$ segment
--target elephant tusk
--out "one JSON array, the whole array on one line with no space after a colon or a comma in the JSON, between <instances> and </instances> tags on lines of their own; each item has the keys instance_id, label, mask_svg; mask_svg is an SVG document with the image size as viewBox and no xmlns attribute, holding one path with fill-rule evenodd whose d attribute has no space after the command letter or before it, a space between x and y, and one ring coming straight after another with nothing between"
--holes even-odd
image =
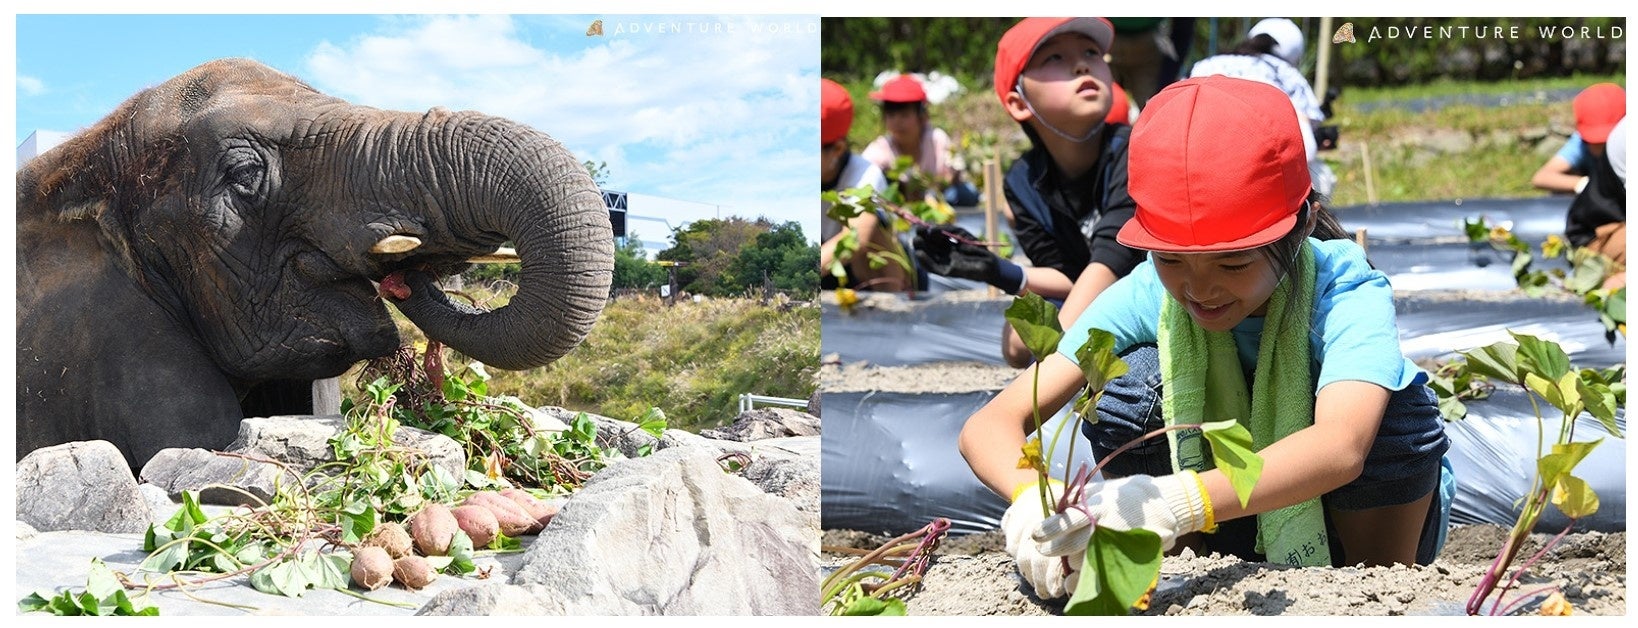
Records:
<instances>
[{"instance_id":1,"label":"elephant tusk","mask_svg":"<svg viewBox=\"0 0 1638 628\"><path fill-rule=\"evenodd\" d=\"M422 241L416 237L400 235L389 235L374 244L368 251L377 254L395 254L408 252L422 245Z\"/></svg>"},{"instance_id":2,"label":"elephant tusk","mask_svg":"<svg viewBox=\"0 0 1638 628\"><path fill-rule=\"evenodd\" d=\"M468 263L520 263L520 259L515 249L503 247L498 249L494 252L486 255L475 256L467 260Z\"/></svg>"}]
</instances>

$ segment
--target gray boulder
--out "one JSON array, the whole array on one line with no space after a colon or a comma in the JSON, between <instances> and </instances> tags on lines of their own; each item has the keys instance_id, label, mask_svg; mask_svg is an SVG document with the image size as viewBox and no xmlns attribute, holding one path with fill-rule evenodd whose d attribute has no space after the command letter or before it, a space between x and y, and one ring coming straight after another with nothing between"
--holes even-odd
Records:
<instances>
[{"instance_id":1,"label":"gray boulder","mask_svg":"<svg viewBox=\"0 0 1638 628\"><path fill-rule=\"evenodd\" d=\"M34 537L39 532L30 525L20 520L16 522L16 540L21 541Z\"/></svg>"},{"instance_id":2,"label":"gray boulder","mask_svg":"<svg viewBox=\"0 0 1638 628\"><path fill-rule=\"evenodd\" d=\"M709 438L745 442L774 438L797 436L814 436L820 434L820 422L817 417L807 413L783 408L760 408L741 413L732 424L724 428L701 430L700 435Z\"/></svg>"},{"instance_id":3,"label":"gray boulder","mask_svg":"<svg viewBox=\"0 0 1638 628\"><path fill-rule=\"evenodd\" d=\"M516 585L538 585L538 597L556 613L581 614L749 615L817 614L818 564L818 528L785 500L766 494L742 478L723 472L711 448L675 447L607 468L576 493L532 546L512 581Z\"/></svg>"},{"instance_id":4,"label":"gray boulder","mask_svg":"<svg viewBox=\"0 0 1638 628\"><path fill-rule=\"evenodd\" d=\"M86 530L105 532L144 532L152 518L152 512L138 490L137 483L120 451L111 443L101 440L69 443L34 450L17 463L17 518L39 531Z\"/></svg>"},{"instance_id":5,"label":"gray boulder","mask_svg":"<svg viewBox=\"0 0 1638 628\"><path fill-rule=\"evenodd\" d=\"M142 469L141 480L163 489L170 500L180 500L183 491L196 491L201 503L232 506L259 506L270 502L279 486L288 486L301 481L300 477L276 464L238 456L224 455L202 449L169 448L159 451Z\"/></svg>"},{"instance_id":6,"label":"gray boulder","mask_svg":"<svg viewBox=\"0 0 1638 628\"><path fill-rule=\"evenodd\" d=\"M436 596L417 611L416 615L451 616L530 615L548 615L561 614L561 608L552 601L542 587L509 585L497 581L444 592Z\"/></svg>"},{"instance_id":7,"label":"gray boulder","mask_svg":"<svg viewBox=\"0 0 1638 628\"><path fill-rule=\"evenodd\" d=\"M287 463L300 473L305 473L321 465L336 461L327 440L346 427L346 419L339 415L307 416L298 415L246 419L242 421L237 439L228 447L228 451L265 457ZM457 442L443 435L401 425L394 433L393 440L398 445L420 451L430 464L442 467L456 477L463 477L466 465L465 453Z\"/></svg>"},{"instance_id":8,"label":"gray boulder","mask_svg":"<svg viewBox=\"0 0 1638 628\"><path fill-rule=\"evenodd\" d=\"M784 498L800 511L815 518L813 525L817 526L820 511L821 481L819 464L820 456L820 436L798 436L760 440L750 443L715 443L730 451L743 447L743 451L752 462L739 471L740 475L767 493Z\"/></svg>"}]
</instances>

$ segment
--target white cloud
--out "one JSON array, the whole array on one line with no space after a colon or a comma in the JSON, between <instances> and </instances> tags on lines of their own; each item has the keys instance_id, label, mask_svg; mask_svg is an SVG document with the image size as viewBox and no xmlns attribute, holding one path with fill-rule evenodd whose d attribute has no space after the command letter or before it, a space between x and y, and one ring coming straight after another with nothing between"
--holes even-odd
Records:
<instances>
[{"instance_id":1,"label":"white cloud","mask_svg":"<svg viewBox=\"0 0 1638 628\"><path fill-rule=\"evenodd\" d=\"M48 91L44 82L40 79L30 76L18 74L16 78L17 88L22 95L29 96L36 96L44 94Z\"/></svg>"},{"instance_id":2,"label":"white cloud","mask_svg":"<svg viewBox=\"0 0 1638 628\"><path fill-rule=\"evenodd\" d=\"M817 151L818 21L811 18L682 16L667 18L621 16L605 19L603 37L589 38L584 34L590 19L489 15L405 20L385 24L379 32L350 41L323 43L307 57L306 78L321 90L363 105L417 111L434 106L476 110L525 122L556 137L582 158L608 162L611 188L721 205L749 218L764 212L777 221L800 220L808 237L817 238Z\"/></svg>"}]
</instances>

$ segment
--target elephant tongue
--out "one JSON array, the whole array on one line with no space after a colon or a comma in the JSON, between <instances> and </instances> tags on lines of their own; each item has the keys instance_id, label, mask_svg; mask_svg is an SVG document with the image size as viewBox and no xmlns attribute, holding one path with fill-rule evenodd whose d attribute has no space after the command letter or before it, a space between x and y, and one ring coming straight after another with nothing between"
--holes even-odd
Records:
<instances>
[{"instance_id":1,"label":"elephant tongue","mask_svg":"<svg viewBox=\"0 0 1638 628\"><path fill-rule=\"evenodd\" d=\"M399 301L407 299L411 296L411 290L405 281L403 275L403 271L394 271L382 279L379 284L378 293L381 297Z\"/></svg>"}]
</instances>

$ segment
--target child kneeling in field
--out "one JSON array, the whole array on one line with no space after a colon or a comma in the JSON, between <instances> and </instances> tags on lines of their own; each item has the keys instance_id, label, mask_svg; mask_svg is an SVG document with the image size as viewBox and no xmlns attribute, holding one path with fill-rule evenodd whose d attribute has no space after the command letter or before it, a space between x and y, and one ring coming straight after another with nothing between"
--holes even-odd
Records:
<instances>
[{"instance_id":1,"label":"child kneeling in field","mask_svg":"<svg viewBox=\"0 0 1638 628\"><path fill-rule=\"evenodd\" d=\"M1132 371L1106 386L1095 423L1081 424L1098 457L1165 425L1235 419L1248 428L1265 466L1245 508L1223 472L1212 469L1198 430L1171 431L1123 453L1104 467L1105 481L1088 485L1084 507L1056 515L1042 512L1034 471L1015 467L1031 415L1032 374L1026 372L968 420L960 436L961 451L980 480L997 493L1014 498L1001 524L1020 572L1042 598L1061 597L1074 589L1090 529L1087 515L1113 529L1145 528L1158 534L1167 551L1179 545L1290 565L1429 564L1442 546L1453 485L1442 457L1450 445L1426 374L1404 357L1399 347L1391 287L1329 215L1313 191L1296 114L1281 91L1261 82L1217 76L1177 82L1152 98L1132 134L1130 191L1138 210L1119 232L1120 243L1149 252L1149 260L1107 289L1065 334L1058 353L1038 363L1042 415L1062 407L1086 383L1073 355L1094 328L1109 331Z\"/></svg>"}]
</instances>

